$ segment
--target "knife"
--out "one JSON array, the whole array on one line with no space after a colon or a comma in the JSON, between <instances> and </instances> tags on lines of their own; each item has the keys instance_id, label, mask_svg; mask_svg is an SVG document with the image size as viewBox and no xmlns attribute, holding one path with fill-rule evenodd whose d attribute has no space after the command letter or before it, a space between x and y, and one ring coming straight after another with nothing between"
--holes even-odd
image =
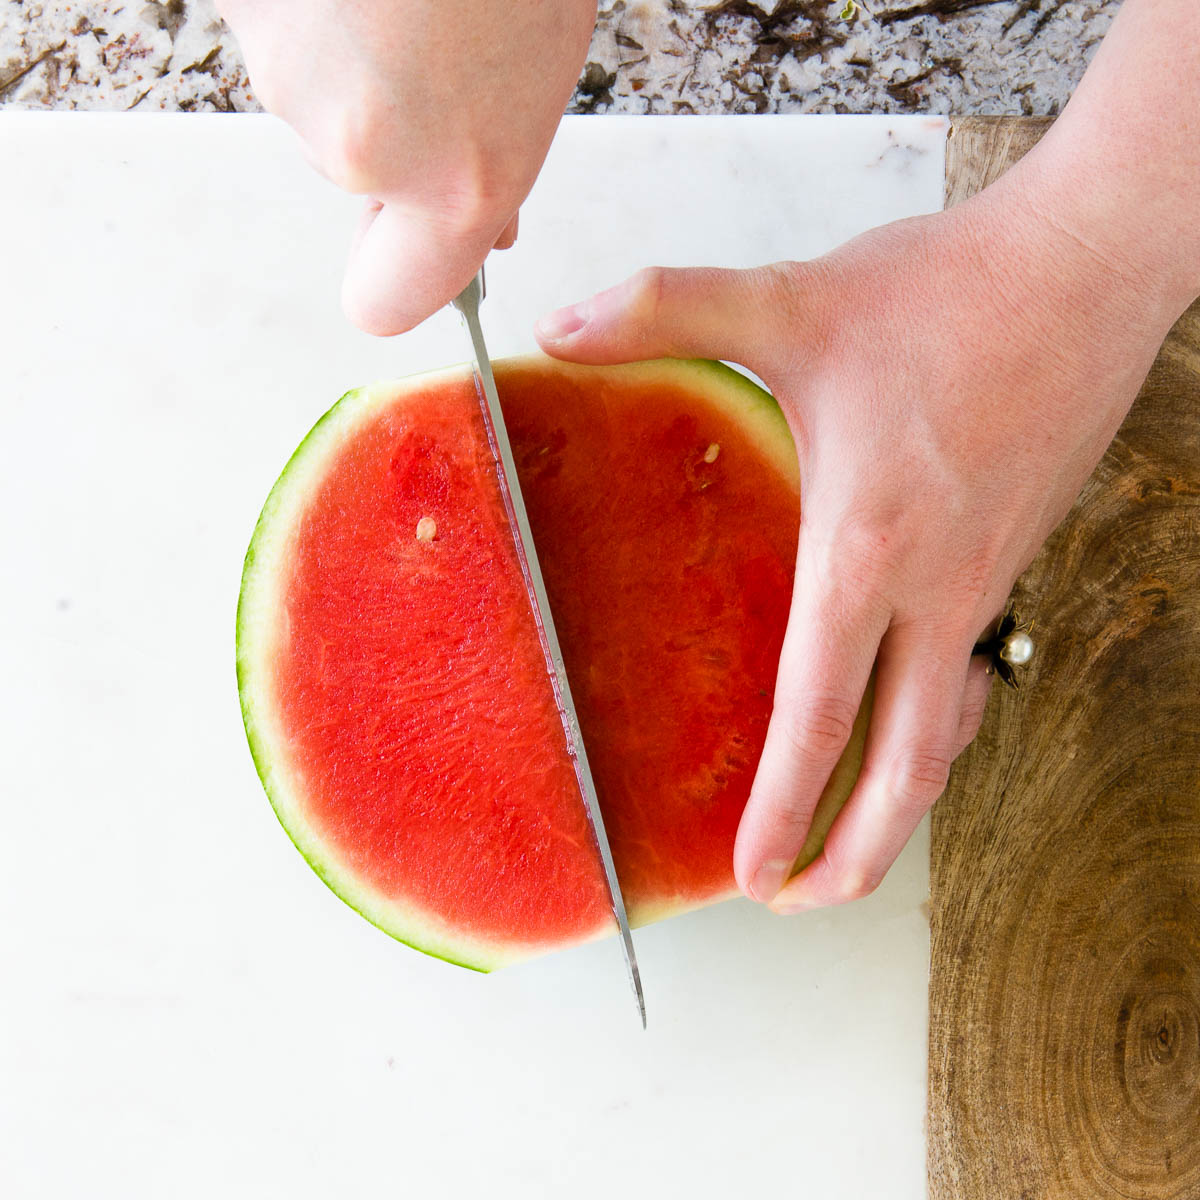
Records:
<instances>
[{"instance_id":1,"label":"knife","mask_svg":"<svg viewBox=\"0 0 1200 1200\"><path fill-rule=\"evenodd\" d=\"M461 315L471 340L474 379L503 500L545 660L592 836L601 858L612 911L618 923L626 968L633 988L643 1029L646 1025L645 1002L631 932L564 663L543 580L479 318L479 305L487 293L483 267L452 303Z\"/></svg>"}]
</instances>

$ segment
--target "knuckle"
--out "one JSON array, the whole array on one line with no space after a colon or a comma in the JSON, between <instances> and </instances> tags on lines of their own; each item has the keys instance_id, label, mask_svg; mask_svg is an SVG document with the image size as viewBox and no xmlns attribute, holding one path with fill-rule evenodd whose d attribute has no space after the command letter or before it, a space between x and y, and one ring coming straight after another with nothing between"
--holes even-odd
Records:
<instances>
[{"instance_id":1,"label":"knuckle","mask_svg":"<svg viewBox=\"0 0 1200 1200\"><path fill-rule=\"evenodd\" d=\"M342 106L338 112L331 114L329 129L318 150L318 162L323 173L339 188L353 194L371 194L386 189L379 170L385 138L385 117L379 106L368 97L362 97L355 103Z\"/></svg>"},{"instance_id":2,"label":"knuckle","mask_svg":"<svg viewBox=\"0 0 1200 1200\"><path fill-rule=\"evenodd\" d=\"M893 551L895 540L886 529L858 518L844 518L823 522L818 513L806 534L802 524L801 551L797 571L812 590L827 621L844 630L873 626L888 616L893 608L897 582Z\"/></svg>"},{"instance_id":3,"label":"knuckle","mask_svg":"<svg viewBox=\"0 0 1200 1200\"><path fill-rule=\"evenodd\" d=\"M791 260L786 260L767 264L759 268L763 284L777 302L787 310L804 295L809 274L809 264Z\"/></svg>"},{"instance_id":4,"label":"knuckle","mask_svg":"<svg viewBox=\"0 0 1200 1200\"><path fill-rule=\"evenodd\" d=\"M996 588L998 555L992 547L980 546L966 552L958 563L949 570L941 572L940 582L945 594L953 598L956 605L973 613L985 607L987 598Z\"/></svg>"},{"instance_id":5,"label":"knuckle","mask_svg":"<svg viewBox=\"0 0 1200 1200\"><path fill-rule=\"evenodd\" d=\"M810 309L811 273L810 264L794 261L781 261L761 266L757 271L764 295L772 304L776 313L781 314L788 328L796 331L805 324L804 319Z\"/></svg>"},{"instance_id":6,"label":"knuckle","mask_svg":"<svg viewBox=\"0 0 1200 1200\"><path fill-rule=\"evenodd\" d=\"M763 293L771 306L770 319L781 323L788 336L784 340L793 353L795 365L809 360L824 350L829 332L822 317L823 309L821 299L824 282L822 271L817 263L810 261L780 261L757 268Z\"/></svg>"},{"instance_id":7,"label":"knuckle","mask_svg":"<svg viewBox=\"0 0 1200 1200\"><path fill-rule=\"evenodd\" d=\"M491 189L485 180L477 176L465 176L453 181L442 200L442 206L438 218L438 223L457 238L474 238L489 230L499 219L499 189Z\"/></svg>"},{"instance_id":8,"label":"knuckle","mask_svg":"<svg viewBox=\"0 0 1200 1200\"><path fill-rule=\"evenodd\" d=\"M785 795L776 799L771 817L771 833L780 845L789 846L789 855L793 847L803 844L812 824L816 803L797 795Z\"/></svg>"},{"instance_id":9,"label":"knuckle","mask_svg":"<svg viewBox=\"0 0 1200 1200\"><path fill-rule=\"evenodd\" d=\"M856 591L877 590L894 571L896 562L904 555L909 539L899 520L885 515L870 519L860 517L849 521L839 532L837 538L837 551L847 577L853 581Z\"/></svg>"},{"instance_id":10,"label":"knuckle","mask_svg":"<svg viewBox=\"0 0 1200 1200\"><path fill-rule=\"evenodd\" d=\"M880 878L852 861L844 861L827 845L825 854L826 858L828 883L826 894L830 903L835 904L849 903L863 898L872 893L879 885Z\"/></svg>"},{"instance_id":11,"label":"knuckle","mask_svg":"<svg viewBox=\"0 0 1200 1200\"><path fill-rule=\"evenodd\" d=\"M960 719L958 740L961 749L965 749L975 738L982 724L988 698L985 695L982 699L968 701L964 706Z\"/></svg>"},{"instance_id":12,"label":"knuckle","mask_svg":"<svg viewBox=\"0 0 1200 1200\"><path fill-rule=\"evenodd\" d=\"M816 694L794 698L785 704L783 728L793 752L803 758L810 758L825 762L840 755L850 737L858 711L858 705L842 696Z\"/></svg>"},{"instance_id":13,"label":"knuckle","mask_svg":"<svg viewBox=\"0 0 1200 1200\"><path fill-rule=\"evenodd\" d=\"M986 708L987 698L983 698L977 701L970 701L964 706L961 723L964 730L968 732L971 737L981 724Z\"/></svg>"},{"instance_id":14,"label":"knuckle","mask_svg":"<svg viewBox=\"0 0 1200 1200\"><path fill-rule=\"evenodd\" d=\"M863 899L875 891L878 886L879 881L860 870L848 872L839 877L836 892L836 898L839 903L848 903Z\"/></svg>"},{"instance_id":15,"label":"knuckle","mask_svg":"<svg viewBox=\"0 0 1200 1200\"><path fill-rule=\"evenodd\" d=\"M486 235L495 238L509 222L523 200L525 189L504 160L476 155L455 166L445 177L438 199L440 204L439 223L457 238L472 238Z\"/></svg>"},{"instance_id":16,"label":"knuckle","mask_svg":"<svg viewBox=\"0 0 1200 1200\"><path fill-rule=\"evenodd\" d=\"M661 266L648 266L637 271L628 281L628 310L631 317L646 328L652 328L663 308L673 272Z\"/></svg>"},{"instance_id":17,"label":"knuckle","mask_svg":"<svg viewBox=\"0 0 1200 1200\"><path fill-rule=\"evenodd\" d=\"M907 814L923 814L944 790L949 777L952 755L943 749L926 747L912 750L902 756L892 772L888 790L894 804Z\"/></svg>"}]
</instances>

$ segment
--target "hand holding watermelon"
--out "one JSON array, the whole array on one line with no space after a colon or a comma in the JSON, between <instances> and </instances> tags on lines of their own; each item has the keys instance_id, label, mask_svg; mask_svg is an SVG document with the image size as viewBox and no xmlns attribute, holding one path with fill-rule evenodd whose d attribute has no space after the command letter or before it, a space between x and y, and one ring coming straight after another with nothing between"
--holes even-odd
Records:
<instances>
[{"instance_id":1,"label":"hand holding watermelon","mask_svg":"<svg viewBox=\"0 0 1200 1200\"><path fill-rule=\"evenodd\" d=\"M744 271L651 269L572 308L549 315L538 328L543 348L559 357L596 365L663 356L721 358L745 364L766 381L788 418L799 453L803 503L794 594L766 743L735 845L735 874L743 892L783 913L851 900L874 890L946 783L951 762L976 735L989 683L971 647L1004 606L1014 581L1064 515L1122 421L1169 327L1200 289L1200 253L1172 254L1184 225L1179 203L1148 173L1142 194L1121 213L1060 168L1071 154L1068 116L1036 152L976 199L950 211L873 230L821 259ZM824 785L845 744L874 669L874 712L859 780L814 863L786 882ZM1117 79L1105 78L1084 94L1125 94ZM1110 77L1121 70L1115 52L1096 61ZM1081 137L1075 153L1095 152Z\"/></svg>"}]
</instances>

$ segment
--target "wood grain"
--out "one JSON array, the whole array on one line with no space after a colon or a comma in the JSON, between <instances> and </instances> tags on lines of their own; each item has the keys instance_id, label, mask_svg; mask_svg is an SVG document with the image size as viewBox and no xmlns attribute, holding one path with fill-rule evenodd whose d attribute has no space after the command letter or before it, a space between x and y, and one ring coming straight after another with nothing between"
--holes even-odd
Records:
<instances>
[{"instance_id":1,"label":"wood grain","mask_svg":"<svg viewBox=\"0 0 1200 1200\"><path fill-rule=\"evenodd\" d=\"M1018 584L1015 600L1021 615L1037 617L1038 654L1019 694L995 687L982 733L958 766L933 819L929 1151L930 1196L935 1200L1155 1200L1200 1198L1200 303L1176 324L1122 430L1070 514ZM984 186L1035 143L1047 123L1017 119L956 121L949 146L947 196L951 204Z\"/></svg>"}]
</instances>

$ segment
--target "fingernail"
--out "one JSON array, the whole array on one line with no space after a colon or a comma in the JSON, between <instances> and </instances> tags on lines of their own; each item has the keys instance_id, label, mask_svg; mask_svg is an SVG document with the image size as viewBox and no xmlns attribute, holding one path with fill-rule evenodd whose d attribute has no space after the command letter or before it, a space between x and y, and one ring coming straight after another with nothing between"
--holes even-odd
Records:
<instances>
[{"instance_id":1,"label":"fingernail","mask_svg":"<svg viewBox=\"0 0 1200 1200\"><path fill-rule=\"evenodd\" d=\"M778 915L784 916L809 911L821 906L801 883L801 877L797 876L786 885L774 898L770 904L771 910Z\"/></svg>"},{"instance_id":2,"label":"fingernail","mask_svg":"<svg viewBox=\"0 0 1200 1200\"><path fill-rule=\"evenodd\" d=\"M544 316L537 322L536 331L541 338L548 341L556 341L561 340L579 331L586 323L585 304L578 304L560 309Z\"/></svg>"},{"instance_id":3,"label":"fingernail","mask_svg":"<svg viewBox=\"0 0 1200 1200\"><path fill-rule=\"evenodd\" d=\"M773 900L782 888L792 865L790 860L769 859L759 868L754 877L751 886L751 892L758 902L766 904Z\"/></svg>"}]
</instances>

